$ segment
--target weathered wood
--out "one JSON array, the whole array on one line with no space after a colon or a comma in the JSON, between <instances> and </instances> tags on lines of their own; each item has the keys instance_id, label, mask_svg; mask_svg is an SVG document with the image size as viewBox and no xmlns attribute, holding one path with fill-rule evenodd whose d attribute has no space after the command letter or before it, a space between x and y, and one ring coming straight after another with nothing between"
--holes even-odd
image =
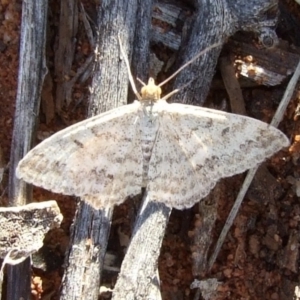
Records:
<instances>
[{"instance_id":1,"label":"weathered wood","mask_svg":"<svg viewBox=\"0 0 300 300\"><path fill-rule=\"evenodd\" d=\"M36 117L39 112L41 89L45 75L47 71L45 61L45 41L46 29L47 1L35 3L29 0L24 2L23 1L22 14L19 73L18 78L18 87L16 101L16 107L14 119L14 127L11 148L9 187L9 191L10 205L15 206L20 205L24 205L26 200L26 195L31 200L31 188L23 181L18 180L15 175L15 169L20 159L31 149L35 136L35 132L37 120Z\"/></svg>"},{"instance_id":2,"label":"weathered wood","mask_svg":"<svg viewBox=\"0 0 300 300\"><path fill-rule=\"evenodd\" d=\"M77 211L74 222L71 229L72 232L70 240L70 245L65 260L67 266L63 278L60 299L98 299L100 284L100 278L108 237L112 210L102 211L97 211L83 202L81 202Z\"/></svg>"},{"instance_id":3,"label":"weathered wood","mask_svg":"<svg viewBox=\"0 0 300 300\"><path fill-rule=\"evenodd\" d=\"M89 105L89 116L96 115L102 112L109 110L118 106L127 104L128 82L128 76L125 64L121 57L118 39L118 35L120 35L125 52L128 53L129 60L131 60L132 52L131 48L133 44L137 5L136 1L127 2L119 1L117 4L107 0L102 2L98 15L98 33L96 49L97 63L95 67L94 75L91 90L91 99Z\"/></svg>"},{"instance_id":4,"label":"weathered wood","mask_svg":"<svg viewBox=\"0 0 300 300\"><path fill-rule=\"evenodd\" d=\"M3 151L1 145L0 146L0 193L2 189L2 184L1 184L2 182L5 169L5 164L3 156Z\"/></svg>"},{"instance_id":5,"label":"weathered wood","mask_svg":"<svg viewBox=\"0 0 300 300\"><path fill-rule=\"evenodd\" d=\"M210 0L208 1L193 1L196 7L196 11L194 17L189 19L189 23L184 30L187 34L183 38L177 62L177 67L189 60L199 52L211 45L218 42L225 42L225 37L229 37L233 32L231 26L232 18L229 10L227 1L221 0ZM203 105L210 87L211 80L214 74L217 61L219 55L222 47L217 47L201 57L195 63L184 70L176 77L174 85L179 88L190 82L191 83L172 97L172 101L184 103L188 104ZM196 69L198 72L196 76Z\"/></svg>"},{"instance_id":6,"label":"weathered wood","mask_svg":"<svg viewBox=\"0 0 300 300\"><path fill-rule=\"evenodd\" d=\"M15 207L10 207L6 208L0 207L0 256L3 260L0 270L0 300L2 294L3 274L6 265L18 265L28 258L27 262L21 265L21 269L28 275L28 264L30 268L30 261L29 256L39 250L43 245L43 241L47 232L51 229L59 227L63 218L56 202L54 201L46 201L48 202L32 203L27 205ZM23 286L24 291L19 293L25 293L29 286Z\"/></svg>"},{"instance_id":7,"label":"weathered wood","mask_svg":"<svg viewBox=\"0 0 300 300\"><path fill-rule=\"evenodd\" d=\"M216 186L206 198L202 199L198 205L199 209L199 215L196 216L195 226L190 234L193 241L191 247L193 263L192 270L193 274L196 278L200 276L201 278L207 271L207 267L208 253L212 243L212 231L214 227L217 216L217 212L218 200L220 197L221 191L220 187L222 183L218 182Z\"/></svg>"},{"instance_id":8,"label":"weathered wood","mask_svg":"<svg viewBox=\"0 0 300 300\"><path fill-rule=\"evenodd\" d=\"M137 217L131 241L122 264L118 280L113 291L113 299L161 299L159 278L157 276L157 264L161 246L165 231L171 211L171 209L167 207L162 203L148 202L149 200L145 193L143 204Z\"/></svg>"},{"instance_id":9,"label":"weathered wood","mask_svg":"<svg viewBox=\"0 0 300 300\"><path fill-rule=\"evenodd\" d=\"M276 201L280 201L278 200L284 195L284 190L281 185L278 181L268 170L265 164L262 164L259 168L251 185L247 193L247 198L250 200L258 203L264 207L269 203Z\"/></svg>"},{"instance_id":10,"label":"weathered wood","mask_svg":"<svg viewBox=\"0 0 300 300\"><path fill-rule=\"evenodd\" d=\"M76 41L75 37L77 33L78 27L78 0L73 0L71 1L61 1L59 25L58 42L58 48L55 54L55 74L57 83L56 94L56 109L57 113L60 113L62 108L65 103L66 98L66 94L68 90L66 87L70 79L70 75L74 57Z\"/></svg>"},{"instance_id":11,"label":"weathered wood","mask_svg":"<svg viewBox=\"0 0 300 300\"><path fill-rule=\"evenodd\" d=\"M179 49L181 42L182 31L182 27L187 18L192 12L190 7L184 6L183 2L172 3L169 1L164 1L163 0L155 2L152 16L154 20L153 25L152 34L151 38L153 43L159 44L160 43L175 51Z\"/></svg>"},{"instance_id":12,"label":"weathered wood","mask_svg":"<svg viewBox=\"0 0 300 300\"><path fill-rule=\"evenodd\" d=\"M152 35L153 41L162 43L173 50L177 50L180 44L183 45L177 64L177 68L197 54L201 50L217 42L224 41L234 33L239 30L253 31L259 34L262 30L268 26L274 26L276 21L276 9L277 1L271 0L262 2L255 0L244 3L237 3L232 0L209 1L204 3L200 0L198 1L192 1L199 12L190 17L184 17L184 13L192 10L183 6L179 7L162 1L156 4L153 16L158 22L154 21L154 27ZM187 83L193 81L193 84L189 85L173 97L174 102L179 102L195 104L203 104L210 86L209 84L214 73L214 68L207 70L206 64L210 65L210 61L217 61L213 56L218 56L220 49L215 49L200 59L194 64L181 73L176 79L176 86L183 86ZM182 31L186 34L181 38L178 23L185 21ZM275 12L268 20L265 12L275 7ZM160 26L161 21L165 22L168 30ZM218 25L211 29L209 28L213 22ZM196 69L201 70L195 77ZM184 57L182 54L185 49L190 49L185 52ZM201 16L205 16L204 20ZM199 97L200 93L203 96Z\"/></svg>"},{"instance_id":13,"label":"weathered wood","mask_svg":"<svg viewBox=\"0 0 300 300\"><path fill-rule=\"evenodd\" d=\"M136 18L137 0L125 0L114 2L106 0L101 2L98 8L98 15L96 51L96 62L94 75L91 90L91 95L88 115L92 116L127 103L128 79L128 75L124 61L120 61L120 54L118 40L118 35L120 35L123 45L127 52L132 53L130 48L133 43ZM81 202L74 222L70 248L66 260L67 267L65 273L62 284L61 299L98 299L99 290L100 284L101 272L109 234L112 210L107 210L97 211L93 209L86 204Z\"/></svg>"},{"instance_id":14,"label":"weathered wood","mask_svg":"<svg viewBox=\"0 0 300 300\"><path fill-rule=\"evenodd\" d=\"M22 206L4 208L0 206L0 258L4 258L11 249L15 248L15 255L16 259L21 259L25 260L28 256L35 252L42 247L45 234L51 229L59 227L63 217L56 202L52 200L38 203L32 203Z\"/></svg>"},{"instance_id":15,"label":"weathered wood","mask_svg":"<svg viewBox=\"0 0 300 300\"><path fill-rule=\"evenodd\" d=\"M36 116L38 115L42 85L46 71L45 56L46 24L48 1L34 1L28 0L23 2L22 11L20 54L17 96L16 99L16 108L14 122L14 126L11 149L9 180L9 205L16 206L26 204L26 200L31 201L31 188L24 182L17 179L15 175L15 170L19 161L31 148L34 137L34 133L36 126ZM9 266L7 269L7 299L30 299L30 260L26 259L23 263L16 266Z\"/></svg>"},{"instance_id":16,"label":"weathered wood","mask_svg":"<svg viewBox=\"0 0 300 300\"><path fill-rule=\"evenodd\" d=\"M299 231L295 229L291 229L289 233L289 238L286 246L280 251L278 256L277 259L277 265L283 269L287 269L291 271L296 274L298 272L299 266Z\"/></svg>"},{"instance_id":17,"label":"weathered wood","mask_svg":"<svg viewBox=\"0 0 300 300\"><path fill-rule=\"evenodd\" d=\"M135 78L139 77L142 81L147 82L149 78L150 56L150 51L149 47L150 43L151 25L151 19L153 0L138 0L138 7L137 11L135 32L131 65L131 72ZM131 88L130 88L128 92L129 96L128 97L129 101L135 100L136 98ZM140 83L136 80L137 89L140 91L141 87Z\"/></svg>"},{"instance_id":18,"label":"weathered wood","mask_svg":"<svg viewBox=\"0 0 300 300\"><path fill-rule=\"evenodd\" d=\"M246 115L245 103L243 97L241 89L237 79L235 75L235 70L233 64L233 60L231 56L225 56L221 58L220 59L220 69L223 81L230 100L231 111L234 113L239 114Z\"/></svg>"},{"instance_id":19,"label":"weathered wood","mask_svg":"<svg viewBox=\"0 0 300 300\"><path fill-rule=\"evenodd\" d=\"M242 86L254 86L256 81L258 85L274 86L282 83L293 71L299 59L299 52L297 48L293 48L283 41L279 40L277 46L264 48L263 45L253 44L254 37L253 33L238 33L229 39L224 50L233 54L241 58L237 62L240 76L239 81ZM169 48L175 51L179 49L182 37L181 31L183 22L188 18L184 16L192 13L191 8L184 7L181 2L177 6L168 2L161 1L155 3L153 15L154 23L152 34L152 42L156 43L160 43ZM258 28L252 24L249 28L249 30L259 32ZM245 22L242 27L242 29L248 30ZM268 31L273 39L274 32ZM243 78L249 78L247 82L243 82ZM252 55L252 61L247 60ZM259 42L259 36L255 39ZM213 81L213 88L216 87ZM168 30L165 29L167 26Z\"/></svg>"},{"instance_id":20,"label":"weathered wood","mask_svg":"<svg viewBox=\"0 0 300 300\"><path fill-rule=\"evenodd\" d=\"M226 46L226 50L240 58L236 63L238 66L239 74L256 82L260 85L271 86L275 86L280 84L295 71L296 66L300 58L299 49L293 49L281 40L276 47L270 48L266 48L258 47L249 41L249 37L241 35L236 35Z\"/></svg>"}]
</instances>

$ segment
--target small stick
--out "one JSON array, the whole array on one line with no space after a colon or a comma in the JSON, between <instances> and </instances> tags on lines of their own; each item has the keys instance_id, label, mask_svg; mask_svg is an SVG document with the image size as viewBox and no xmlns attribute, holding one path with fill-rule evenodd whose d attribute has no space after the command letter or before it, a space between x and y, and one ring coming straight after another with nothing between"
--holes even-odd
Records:
<instances>
[{"instance_id":1,"label":"small stick","mask_svg":"<svg viewBox=\"0 0 300 300\"><path fill-rule=\"evenodd\" d=\"M235 218L246 193L253 179L258 168L258 166L249 170L245 179L242 187L227 219L217 242L214 252L210 258L208 266L210 271L216 259L223 244L227 234L231 227ZM275 127L280 123L284 115L286 109L290 101L294 91L295 87L300 76L300 60L298 65L287 87L283 97L279 106L278 107L276 112L270 124Z\"/></svg>"},{"instance_id":2,"label":"small stick","mask_svg":"<svg viewBox=\"0 0 300 300\"><path fill-rule=\"evenodd\" d=\"M231 112L242 115L247 115L245 107L245 103L240 85L235 75L235 71L233 57L232 55L226 55L228 56L224 56L219 59L221 75L228 95L231 109Z\"/></svg>"}]
</instances>

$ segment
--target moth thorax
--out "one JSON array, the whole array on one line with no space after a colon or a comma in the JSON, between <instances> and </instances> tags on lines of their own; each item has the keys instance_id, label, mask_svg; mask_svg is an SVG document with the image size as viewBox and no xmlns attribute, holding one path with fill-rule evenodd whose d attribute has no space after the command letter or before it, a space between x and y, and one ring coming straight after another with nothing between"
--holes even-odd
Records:
<instances>
[{"instance_id":1,"label":"moth thorax","mask_svg":"<svg viewBox=\"0 0 300 300\"><path fill-rule=\"evenodd\" d=\"M155 83L153 78L149 78L148 84L144 86L141 90L141 92L142 100L146 100L155 101L159 100L161 95L161 88L155 84Z\"/></svg>"}]
</instances>

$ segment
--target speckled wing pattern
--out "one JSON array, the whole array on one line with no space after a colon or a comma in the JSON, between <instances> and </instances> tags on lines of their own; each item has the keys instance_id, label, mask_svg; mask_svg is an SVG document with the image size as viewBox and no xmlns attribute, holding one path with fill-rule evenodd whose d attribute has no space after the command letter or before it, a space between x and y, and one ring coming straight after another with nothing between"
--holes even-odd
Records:
<instances>
[{"instance_id":1,"label":"speckled wing pattern","mask_svg":"<svg viewBox=\"0 0 300 300\"><path fill-rule=\"evenodd\" d=\"M167 206L181 209L190 207L208 194L220 178L240 173L255 166L282 148L289 145L287 137L277 129L263 122L243 116L182 104L169 104L162 100L158 100L151 109L154 124L158 125L152 136L153 147L150 159L145 163L142 143L147 141L147 133L153 132L153 128L143 128L151 125L151 114L149 122L142 122L141 118L145 117L145 108L138 100L132 104L118 108L76 124L51 136L29 152L20 162L17 169L17 176L33 184L55 192L81 197L96 208L109 207L122 203L128 196L139 194L143 183L143 169L148 171L146 183L150 201L164 202ZM141 132L147 132L142 138Z\"/></svg>"},{"instance_id":2,"label":"speckled wing pattern","mask_svg":"<svg viewBox=\"0 0 300 300\"><path fill-rule=\"evenodd\" d=\"M275 128L263 122L247 117L209 109L179 104L169 104L157 108L160 116L160 127L153 150L149 166L148 178L149 182L148 187L149 198L154 201L163 202L168 206L182 209L190 207L207 195L219 179L240 173L257 165L282 148L289 145L289 141L283 133Z\"/></svg>"},{"instance_id":3,"label":"speckled wing pattern","mask_svg":"<svg viewBox=\"0 0 300 300\"><path fill-rule=\"evenodd\" d=\"M139 134L139 120L136 114L142 105L138 101L75 124L55 134L42 142L30 151L20 162L16 171L17 176L25 181L52 191L68 195L75 195L81 197L95 207L108 207L123 202L128 196L140 193L142 181L142 155Z\"/></svg>"}]
</instances>

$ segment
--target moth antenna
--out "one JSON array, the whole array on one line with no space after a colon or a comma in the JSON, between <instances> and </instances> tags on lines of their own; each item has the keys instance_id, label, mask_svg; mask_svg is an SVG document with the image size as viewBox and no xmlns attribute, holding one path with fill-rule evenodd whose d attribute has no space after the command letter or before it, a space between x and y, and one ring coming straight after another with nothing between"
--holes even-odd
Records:
<instances>
[{"instance_id":1,"label":"moth antenna","mask_svg":"<svg viewBox=\"0 0 300 300\"><path fill-rule=\"evenodd\" d=\"M144 86L148 85L146 84L139 78L135 78Z\"/></svg>"},{"instance_id":2,"label":"moth antenna","mask_svg":"<svg viewBox=\"0 0 300 300\"><path fill-rule=\"evenodd\" d=\"M168 94L164 96L161 100L166 100L178 92L183 89L187 86L191 84L190 83L194 80L190 80L190 81L181 87L177 89L174 90Z\"/></svg>"},{"instance_id":3,"label":"moth antenna","mask_svg":"<svg viewBox=\"0 0 300 300\"><path fill-rule=\"evenodd\" d=\"M180 91L181 87L180 89L176 89L171 92L163 97L163 98L160 99L162 100L166 100L175 94Z\"/></svg>"},{"instance_id":4,"label":"moth antenna","mask_svg":"<svg viewBox=\"0 0 300 300\"><path fill-rule=\"evenodd\" d=\"M135 85L133 77L131 71L129 62L124 50L123 46L122 45L121 39L119 34L118 33L118 37L121 53L123 57L124 58L128 73L129 79L132 89L134 93L138 99L138 100L142 100L142 98L140 94L138 92Z\"/></svg>"},{"instance_id":5,"label":"moth antenna","mask_svg":"<svg viewBox=\"0 0 300 300\"><path fill-rule=\"evenodd\" d=\"M222 43L220 42L218 43L216 43L208 47L201 51L195 56L190 60L187 62L182 66L168 78L164 81L158 85L160 87L165 84L173 78L180 72L185 68L192 63L202 55L214 48L222 45Z\"/></svg>"}]
</instances>

